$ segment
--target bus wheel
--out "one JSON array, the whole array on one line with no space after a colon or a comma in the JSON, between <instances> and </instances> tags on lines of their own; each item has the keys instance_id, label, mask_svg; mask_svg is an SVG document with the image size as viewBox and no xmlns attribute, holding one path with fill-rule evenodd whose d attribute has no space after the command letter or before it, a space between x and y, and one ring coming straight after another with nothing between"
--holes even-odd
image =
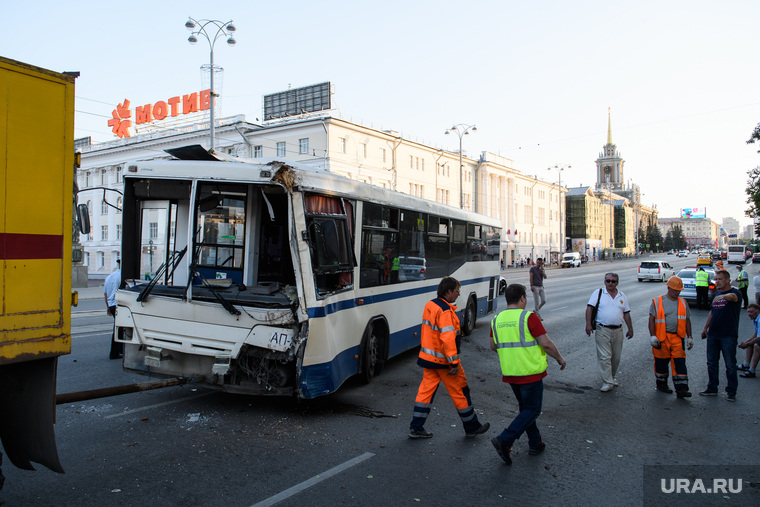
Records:
<instances>
[{"instance_id":1,"label":"bus wheel","mask_svg":"<svg viewBox=\"0 0 760 507\"><path fill-rule=\"evenodd\" d=\"M476 313L475 304L472 298L470 298L467 303L464 313L464 321L462 327L462 331L463 335L468 336L474 331L476 318Z\"/></svg>"},{"instance_id":2,"label":"bus wheel","mask_svg":"<svg viewBox=\"0 0 760 507\"><path fill-rule=\"evenodd\" d=\"M376 326L371 326L366 336L362 349L362 362L361 379L365 384L369 384L373 378L379 374L382 369L383 363L381 343L381 337Z\"/></svg>"}]
</instances>

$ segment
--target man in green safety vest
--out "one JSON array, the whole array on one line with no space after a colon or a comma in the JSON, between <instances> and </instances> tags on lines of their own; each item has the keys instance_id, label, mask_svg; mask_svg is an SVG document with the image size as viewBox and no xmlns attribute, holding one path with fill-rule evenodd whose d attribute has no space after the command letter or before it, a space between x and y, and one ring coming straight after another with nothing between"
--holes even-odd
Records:
<instances>
[{"instance_id":1,"label":"man in green safety vest","mask_svg":"<svg viewBox=\"0 0 760 507\"><path fill-rule=\"evenodd\" d=\"M504 382L509 384L518 402L519 413L509 426L491 441L500 457L510 466L512 462L510 452L515 441L525 432L528 436L529 455L537 455L544 451L545 445L535 422L542 411L543 385L542 379L547 375L547 354L556 360L561 370L565 368L566 362L553 342L548 336L537 314L525 310L527 302L526 289L522 284L510 284L506 289L507 309L501 312L491 321L491 347L498 355Z\"/></svg>"},{"instance_id":2,"label":"man in green safety vest","mask_svg":"<svg viewBox=\"0 0 760 507\"><path fill-rule=\"evenodd\" d=\"M697 271L695 276L696 278L696 304L698 309L708 310L710 309L708 291L709 293L709 274L700 266Z\"/></svg>"},{"instance_id":3,"label":"man in green safety vest","mask_svg":"<svg viewBox=\"0 0 760 507\"><path fill-rule=\"evenodd\" d=\"M738 265L737 268L739 272L735 281L738 283L738 288L741 293L743 300L743 309L747 310L748 304L748 274L744 269L744 265Z\"/></svg>"}]
</instances>

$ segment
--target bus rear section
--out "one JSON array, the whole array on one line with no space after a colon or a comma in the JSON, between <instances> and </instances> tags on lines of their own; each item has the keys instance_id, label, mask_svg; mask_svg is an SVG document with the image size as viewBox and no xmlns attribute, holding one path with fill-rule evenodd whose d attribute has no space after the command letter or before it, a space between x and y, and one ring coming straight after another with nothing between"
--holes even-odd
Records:
<instances>
[{"instance_id":1,"label":"bus rear section","mask_svg":"<svg viewBox=\"0 0 760 507\"><path fill-rule=\"evenodd\" d=\"M496 309L499 272L498 258L487 260L483 254L487 240L499 241L498 222L478 223L485 217L368 186L322 171L280 163L264 164L225 162L165 161L130 165L125 172L122 254L122 287L117 292L116 339L125 343L124 367L150 375L191 377L210 386L230 392L310 398L334 392L348 378L359 373L367 381L380 372L387 359L419 345L420 316L425 303L434 297L441 277L453 274L462 282L462 299L459 303L465 331L471 331L476 318Z\"/></svg>"},{"instance_id":2,"label":"bus rear section","mask_svg":"<svg viewBox=\"0 0 760 507\"><path fill-rule=\"evenodd\" d=\"M743 245L729 245L727 253L727 263L737 263L745 264L747 257L747 248Z\"/></svg>"}]
</instances>

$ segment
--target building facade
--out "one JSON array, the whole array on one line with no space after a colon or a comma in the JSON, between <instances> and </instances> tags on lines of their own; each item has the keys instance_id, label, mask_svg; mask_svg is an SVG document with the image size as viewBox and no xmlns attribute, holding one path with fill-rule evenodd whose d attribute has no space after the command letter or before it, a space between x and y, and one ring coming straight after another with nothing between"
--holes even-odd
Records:
<instances>
[{"instance_id":1,"label":"building facade","mask_svg":"<svg viewBox=\"0 0 760 507\"><path fill-rule=\"evenodd\" d=\"M689 249L698 248L725 248L726 244L725 235L721 233L721 225L708 218L660 218L658 223L663 239L675 226L680 226Z\"/></svg>"},{"instance_id":2,"label":"building facade","mask_svg":"<svg viewBox=\"0 0 760 507\"><path fill-rule=\"evenodd\" d=\"M323 113L266 122L262 124L248 122L241 116L220 119L215 130L217 153L238 157L267 160L282 159L294 161L378 186L454 206L460 206L501 220L503 228L499 255L506 265L528 258L557 256L562 249L560 242L564 218L561 214L560 204L566 189L515 170L511 160L486 151L473 158L462 153L462 203L459 202L459 153L408 140L395 131L374 129ZM115 268L120 252L122 225L120 212L122 179L127 164L134 161L172 158L163 150L197 144L208 146L208 123L178 126L103 143L81 146L82 165L78 172L79 202L88 204L92 228L90 234L81 238L85 251L85 260L91 278L104 278ZM151 241L169 233L158 218L155 227L143 232L144 247L153 252ZM156 259L162 258L162 252L155 251Z\"/></svg>"}]
</instances>

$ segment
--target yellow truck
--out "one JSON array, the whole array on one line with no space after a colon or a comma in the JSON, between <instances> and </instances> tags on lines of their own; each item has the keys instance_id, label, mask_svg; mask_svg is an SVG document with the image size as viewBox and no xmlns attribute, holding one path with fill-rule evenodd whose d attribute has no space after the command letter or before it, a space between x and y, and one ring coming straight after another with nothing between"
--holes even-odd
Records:
<instances>
[{"instance_id":1,"label":"yellow truck","mask_svg":"<svg viewBox=\"0 0 760 507\"><path fill-rule=\"evenodd\" d=\"M0 57L0 437L8 459L19 468L32 469L31 461L62 473L54 436L57 357L71 351L71 334L72 213L74 202L74 84L77 73L58 73Z\"/></svg>"}]
</instances>

